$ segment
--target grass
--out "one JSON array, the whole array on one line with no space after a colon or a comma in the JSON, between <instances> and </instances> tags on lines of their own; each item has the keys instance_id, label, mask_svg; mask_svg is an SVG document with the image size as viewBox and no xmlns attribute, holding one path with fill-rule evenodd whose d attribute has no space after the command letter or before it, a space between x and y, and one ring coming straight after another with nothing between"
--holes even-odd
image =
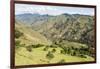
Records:
<instances>
[{"instance_id":1,"label":"grass","mask_svg":"<svg viewBox=\"0 0 100 69\"><path fill-rule=\"evenodd\" d=\"M54 56L55 57L50 60L46 58L46 54L50 51L52 51L54 48L49 47L47 51L42 50L46 47L44 46L42 47L36 48L32 48L32 51L31 52L27 51L28 50L24 47L21 47L17 52L16 50L15 60L15 64L18 65L28 65L43 64L57 63L60 62L62 60L63 60L67 63L72 62L81 62L90 61L94 61L94 58L90 57L86 55L87 58L83 58L75 56L72 56L67 54L65 55L60 53L60 51L63 49L59 47L55 48L56 50L57 51L53 53Z\"/></svg>"},{"instance_id":2,"label":"grass","mask_svg":"<svg viewBox=\"0 0 100 69\"><path fill-rule=\"evenodd\" d=\"M18 39L22 42L20 43L28 45L31 44L42 44L47 45L52 43L50 42L48 42L48 41L44 36L37 32L28 27L23 24L19 23L15 23L15 29L21 32L22 34L23 32L23 36L22 36L19 38ZM17 34L17 36L18 36L18 35Z\"/></svg>"}]
</instances>

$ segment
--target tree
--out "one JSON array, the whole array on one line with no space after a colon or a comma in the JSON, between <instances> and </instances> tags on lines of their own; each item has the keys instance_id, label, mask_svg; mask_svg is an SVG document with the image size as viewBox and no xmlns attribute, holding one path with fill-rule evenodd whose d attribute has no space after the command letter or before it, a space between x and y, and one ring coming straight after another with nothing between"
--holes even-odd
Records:
<instances>
[{"instance_id":1,"label":"tree","mask_svg":"<svg viewBox=\"0 0 100 69\"><path fill-rule=\"evenodd\" d=\"M22 36L23 34L23 33L15 29L15 38L18 38Z\"/></svg>"},{"instance_id":2,"label":"tree","mask_svg":"<svg viewBox=\"0 0 100 69\"><path fill-rule=\"evenodd\" d=\"M54 55L49 51L46 56L48 58L46 59L52 60L50 59L54 58Z\"/></svg>"},{"instance_id":3,"label":"tree","mask_svg":"<svg viewBox=\"0 0 100 69\"><path fill-rule=\"evenodd\" d=\"M74 50L71 54L72 56L76 56L76 52Z\"/></svg>"},{"instance_id":4,"label":"tree","mask_svg":"<svg viewBox=\"0 0 100 69\"><path fill-rule=\"evenodd\" d=\"M42 50L47 51L49 47L47 46Z\"/></svg>"},{"instance_id":5,"label":"tree","mask_svg":"<svg viewBox=\"0 0 100 69\"><path fill-rule=\"evenodd\" d=\"M66 54L66 50L64 49L59 52L62 54Z\"/></svg>"},{"instance_id":6,"label":"tree","mask_svg":"<svg viewBox=\"0 0 100 69\"><path fill-rule=\"evenodd\" d=\"M70 54L71 51L69 47L67 50L67 54Z\"/></svg>"},{"instance_id":7,"label":"tree","mask_svg":"<svg viewBox=\"0 0 100 69\"><path fill-rule=\"evenodd\" d=\"M20 46L20 41L19 40L15 40L15 45L17 50Z\"/></svg>"},{"instance_id":8,"label":"tree","mask_svg":"<svg viewBox=\"0 0 100 69\"><path fill-rule=\"evenodd\" d=\"M57 48L57 45L53 44L49 46L52 48Z\"/></svg>"},{"instance_id":9,"label":"tree","mask_svg":"<svg viewBox=\"0 0 100 69\"><path fill-rule=\"evenodd\" d=\"M27 46L26 49L30 52L32 52L32 46Z\"/></svg>"},{"instance_id":10,"label":"tree","mask_svg":"<svg viewBox=\"0 0 100 69\"><path fill-rule=\"evenodd\" d=\"M43 46L45 46L41 44L37 44L35 45L30 45L34 48L38 48Z\"/></svg>"},{"instance_id":11,"label":"tree","mask_svg":"<svg viewBox=\"0 0 100 69\"><path fill-rule=\"evenodd\" d=\"M52 53L55 53L56 51L56 49L52 49Z\"/></svg>"}]
</instances>

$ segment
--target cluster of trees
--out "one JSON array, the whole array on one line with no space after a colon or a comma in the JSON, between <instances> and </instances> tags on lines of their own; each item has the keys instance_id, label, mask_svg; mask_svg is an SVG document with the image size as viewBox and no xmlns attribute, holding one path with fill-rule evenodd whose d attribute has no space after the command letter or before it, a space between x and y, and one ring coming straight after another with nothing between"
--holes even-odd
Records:
<instances>
[{"instance_id":1,"label":"cluster of trees","mask_svg":"<svg viewBox=\"0 0 100 69\"><path fill-rule=\"evenodd\" d=\"M89 47L85 48L87 47L82 47L82 46L78 48L71 46L66 47L68 46L64 46L60 44L55 43L54 45L45 45L39 44L27 46L26 49L30 52L31 52L33 48L37 48L45 46L43 49L43 51L48 51L49 51L48 54L45 56L48 58L53 58L55 56L51 56L54 54L51 54L56 52L56 48L59 47L63 49L61 50L60 53L65 55L68 54L72 56L76 56L84 58L86 58L86 55L92 56L89 54L91 53L88 48ZM49 50L49 48L53 48L52 49L50 52Z\"/></svg>"},{"instance_id":2,"label":"cluster of trees","mask_svg":"<svg viewBox=\"0 0 100 69\"><path fill-rule=\"evenodd\" d=\"M59 40L54 42L54 44L51 45L50 47L53 47L56 48L59 47L63 49L60 51L61 54L65 54L65 55L68 54L72 56L84 57L83 58L86 58L86 55L93 57L96 56L94 55L94 51L93 48L86 45L86 46L81 46L80 44L76 44L79 45L79 47L73 44L73 45L72 44L70 45L70 44L63 44L67 42L65 40ZM63 43L63 42L65 42ZM70 41L69 42L70 42ZM86 47L87 46L87 47Z\"/></svg>"},{"instance_id":3,"label":"cluster of trees","mask_svg":"<svg viewBox=\"0 0 100 69\"><path fill-rule=\"evenodd\" d=\"M51 55L51 53L55 53L56 51L56 47L55 46L57 46L63 49L59 51L61 52L60 53L65 55L68 54L72 56L76 56L84 58L86 58L86 55L92 56L89 54L91 53L88 48L89 47L82 47L82 46L78 48L76 47L70 46L66 47L68 46L64 46L60 44L55 43L54 45L47 46L42 50L46 51L50 51L48 50L50 47L53 48L50 52L47 53ZM55 44L56 44L57 45L55 45Z\"/></svg>"},{"instance_id":4,"label":"cluster of trees","mask_svg":"<svg viewBox=\"0 0 100 69\"><path fill-rule=\"evenodd\" d=\"M45 45L39 44L35 44L37 45L32 45L26 46L27 51L32 52L32 49L35 48L43 47Z\"/></svg>"},{"instance_id":5,"label":"cluster of trees","mask_svg":"<svg viewBox=\"0 0 100 69\"><path fill-rule=\"evenodd\" d=\"M45 46L43 50L46 51L48 51L49 48L53 48L52 51L52 52L56 52L56 49L54 48L58 48L54 46L56 45L47 45L49 46Z\"/></svg>"},{"instance_id":6,"label":"cluster of trees","mask_svg":"<svg viewBox=\"0 0 100 69\"><path fill-rule=\"evenodd\" d=\"M24 45L23 43L22 45L20 40L17 39L19 38L24 35L23 34L23 33L16 29L15 30L15 48L18 49Z\"/></svg>"},{"instance_id":7,"label":"cluster of trees","mask_svg":"<svg viewBox=\"0 0 100 69\"><path fill-rule=\"evenodd\" d=\"M88 48L81 47L81 48L68 47L60 47L63 49L59 52L62 54L68 54L72 56L76 56L84 58L86 58L85 54L86 55L89 55L90 51L89 53Z\"/></svg>"}]
</instances>

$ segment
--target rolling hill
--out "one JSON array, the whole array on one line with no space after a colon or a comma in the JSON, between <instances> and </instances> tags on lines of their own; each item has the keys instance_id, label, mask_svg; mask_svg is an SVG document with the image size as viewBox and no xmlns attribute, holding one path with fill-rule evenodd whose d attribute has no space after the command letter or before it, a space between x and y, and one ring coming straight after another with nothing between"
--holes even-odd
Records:
<instances>
[{"instance_id":1,"label":"rolling hill","mask_svg":"<svg viewBox=\"0 0 100 69\"><path fill-rule=\"evenodd\" d=\"M37 24L37 22L32 24L32 26L31 26L33 30L35 30L44 35L46 38L51 40L52 41L58 41L63 40L74 41L83 43L87 44L92 47L93 47L93 43L94 41L93 37L94 35L93 33L94 29L93 31L94 27L94 17L92 16L84 15L76 14L72 15L68 14L64 14L60 15L51 17L48 16L48 17L47 21L45 21L39 24ZM38 22L40 22L39 20Z\"/></svg>"},{"instance_id":2,"label":"rolling hill","mask_svg":"<svg viewBox=\"0 0 100 69\"><path fill-rule=\"evenodd\" d=\"M22 36L19 38L15 40L20 40L22 44L27 44L25 45L29 44L27 45L32 44L47 44L48 45L50 41L48 43L48 40L44 37L46 36L43 36L39 33L33 30L27 26L22 23L21 23L18 21L16 21L15 26L15 30L19 31L24 34L22 35L24 36Z\"/></svg>"},{"instance_id":3,"label":"rolling hill","mask_svg":"<svg viewBox=\"0 0 100 69\"><path fill-rule=\"evenodd\" d=\"M95 52L94 49L94 16L85 15L79 14L63 14L55 16L49 15L31 14L19 14L21 15L16 15L15 20L15 45L16 47L15 52L16 50L15 57L15 64L18 65L28 65L33 64L31 65L40 64L44 64L61 63L79 62L94 61Z\"/></svg>"}]
</instances>

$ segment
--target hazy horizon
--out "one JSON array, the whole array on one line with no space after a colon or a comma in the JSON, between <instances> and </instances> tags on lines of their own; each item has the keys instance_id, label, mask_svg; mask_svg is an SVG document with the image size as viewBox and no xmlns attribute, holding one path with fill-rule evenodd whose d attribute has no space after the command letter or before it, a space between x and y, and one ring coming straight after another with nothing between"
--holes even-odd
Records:
<instances>
[{"instance_id":1,"label":"hazy horizon","mask_svg":"<svg viewBox=\"0 0 100 69\"><path fill-rule=\"evenodd\" d=\"M88 15L92 15L93 17L94 13L94 8L89 8L75 7L69 7L65 6L67 7L61 6L55 6L41 5L37 5L23 4L15 4L15 15L26 14L30 14L28 13L33 14L47 15L55 15L68 14L77 14Z\"/></svg>"}]
</instances>

